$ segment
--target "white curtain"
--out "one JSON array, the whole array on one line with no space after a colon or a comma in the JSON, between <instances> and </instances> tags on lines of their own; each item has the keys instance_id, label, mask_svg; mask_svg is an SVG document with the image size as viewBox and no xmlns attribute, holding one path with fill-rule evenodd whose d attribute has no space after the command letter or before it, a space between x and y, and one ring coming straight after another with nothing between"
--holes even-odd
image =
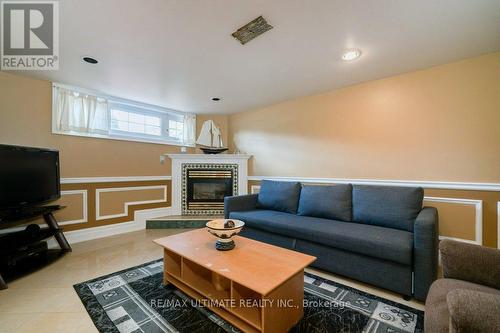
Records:
<instances>
[{"instance_id":1,"label":"white curtain","mask_svg":"<svg viewBox=\"0 0 500 333\"><path fill-rule=\"evenodd\" d=\"M184 116L183 133L183 143L187 146L194 146L195 144L196 134L196 116L191 114L187 114Z\"/></svg>"},{"instance_id":2,"label":"white curtain","mask_svg":"<svg viewBox=\"0 0 500 333\"><path fill-rule=\"evenodd\" d=\"M109 135L109 121L108 102L106 99L77 92L66 89L60 87L54 86L54 96L56 123L56 129L60 132L75 132L85 134L92 134Z\"/></svg>"}]
</instances>

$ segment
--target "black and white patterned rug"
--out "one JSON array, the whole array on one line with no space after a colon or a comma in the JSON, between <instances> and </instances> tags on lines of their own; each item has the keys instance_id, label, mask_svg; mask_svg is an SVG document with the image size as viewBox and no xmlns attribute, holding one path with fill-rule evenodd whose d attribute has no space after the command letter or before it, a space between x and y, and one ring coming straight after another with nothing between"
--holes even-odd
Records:
<instances>
[{"instance_id":1,"label":"black and white patterned rug","mask_svg":"<svg viewBox=\"0 0 500 333\"><path fill-rule=\"evenodd\" d=\"M208 332L240 332L239 330L171 285L163 287L163 260L157 260L75 285L74 287L98 330L105 333L118 332L122 333L155 332ZM304 317L290 332L294 333L311 332L315 333L332 332L361 332L374 333L385 332L390 333L423 332L423 312L319 277L307 272L304 277L305 286Z\"/></svg>"}]
</instances>

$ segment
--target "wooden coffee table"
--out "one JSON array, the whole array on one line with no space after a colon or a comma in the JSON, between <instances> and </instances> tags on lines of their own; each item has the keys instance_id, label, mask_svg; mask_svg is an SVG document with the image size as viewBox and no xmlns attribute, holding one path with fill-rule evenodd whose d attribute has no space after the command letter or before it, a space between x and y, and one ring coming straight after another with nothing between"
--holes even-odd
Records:
<instances>
[{"instance_id":1,"label":"wooden coffee table","mask_svg":"<svg viewBox=\"0 0 500 333\"><path fill-rule=\"evenodd\" d=\"M155 240L153 241L164 248L164 284L172 284L232 324L245 332L266 332L273 333L286 332L298 322L303 315L304 282L303 275L304 268L314 261L315 257L238 236L233 237L237 247L229 251L216 251L215 246L216 238L203 229L191 231Z\"/></svg>"}]
</instances>

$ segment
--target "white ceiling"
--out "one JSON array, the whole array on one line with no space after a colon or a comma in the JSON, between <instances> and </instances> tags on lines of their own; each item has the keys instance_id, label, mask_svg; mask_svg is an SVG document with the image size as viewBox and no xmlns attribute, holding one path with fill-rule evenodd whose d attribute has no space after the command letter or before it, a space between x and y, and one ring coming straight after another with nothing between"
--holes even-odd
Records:
<instances>
[{"instance_id":1,"label":"white ceiling","mask_svg":"<svg viewBox=\"0 0 500 333\"><path fill-rule=\"evenodd\" d=\"M108 94L195 113L233 113L293 98L311 94L500 50L500 0L210 0L60 0L60 71L20 72L22 74L96 90ZM275 28L243 46L231 36L231 32L262 14ZM343 50L352 47L360 48L364 54L354 62L343 62L340 57ZM101 62L94 66L81 62L83 54L95 57ZM224 98L219 102L210 101L213 96Z\"/></svg>"}]
</instances>

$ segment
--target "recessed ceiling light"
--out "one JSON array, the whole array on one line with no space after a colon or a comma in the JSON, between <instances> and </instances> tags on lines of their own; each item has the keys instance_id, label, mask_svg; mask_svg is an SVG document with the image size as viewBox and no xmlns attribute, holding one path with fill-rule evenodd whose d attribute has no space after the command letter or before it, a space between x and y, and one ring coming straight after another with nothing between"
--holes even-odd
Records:
<instances>
[{"instance_id":1,"label":"recessed ceiling light","mask_svg":"<svg viewBox=\"0 0 500 333\"><path fill-rule=\"evenodd\" d=\"M214 97L213 96L212 101L219 101L222 99L218 97Z\"/></svg>"},{"instance_id":2,"label":"recessed ceiling light","mask_svg":"<svg viewBox=\"0 0 500 333\"><path fill-rule=\"evenodd\" d=\"M361 51L358 49L348 49L350 50L346 50L342 55L342 59L346 61L351 61L356 59L360 57L361 55Z\"/></svg>"},{"instance_id":3,"label":"recessed ceiling light","mask_svg":"<svg viewBox=\"0 0 500 333\"><path fill-rule=\"evenodd\" d=\"M97 64L98 62L99 61L94 58L86 56L85 55L82 59L83 61L88 63L91 64Z\"/></svg>"}]
</instances>

